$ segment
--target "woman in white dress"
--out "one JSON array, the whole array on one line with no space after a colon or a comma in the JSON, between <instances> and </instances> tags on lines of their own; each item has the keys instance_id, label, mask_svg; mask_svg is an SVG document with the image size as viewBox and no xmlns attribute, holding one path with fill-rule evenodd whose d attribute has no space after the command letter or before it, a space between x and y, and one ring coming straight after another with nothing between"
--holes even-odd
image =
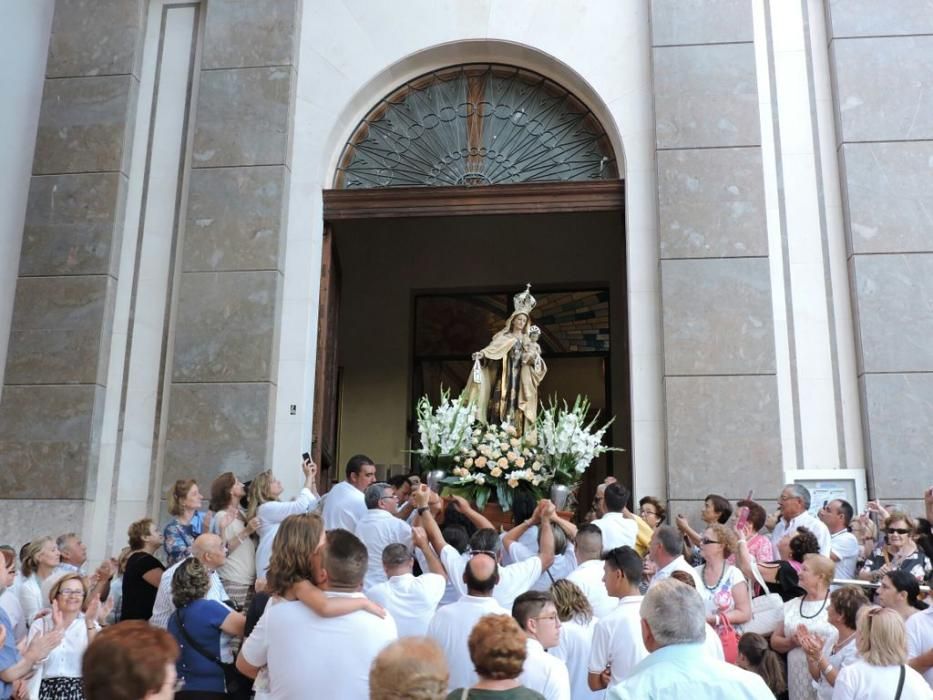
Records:
<instances>
[{"instance_id":1,"label":"woman in white dress","mask_svg":"<svg viewBox=\"0 0 933 700\"><path fill-rule=\"evenodd\" d=\"M811 682L806 653L800 643L810 633L835 644L838 631L829 623L829 589L835 570L835 563L827 557L815 554L805 555L799 574L799 585L806 594L784 603L784 622L778 625L771 638L771 645L774 650L788 655L788 669L787 686L790 700L816 700L816 690Z\"/></svg>"},{"instance_id":2,"label":"woman in white dress","mask_svg":"<svg viewBox=\"0 0 933 700\"><path fill-rule=\"evenodd\" d=\"M828 621L836 630L836 640L824 639L814 634L807 633L801 636L801 645L807 655L810 674L817 687L817 694L820 700L831 700L834 690L834 685L840 671L858 659L856 644L856 625L859 610L869 603L865 593L857 586L845 586L831 592L828 616Z\"/></svg>"},{"instance_id":3,"label":"woman in white dress","mask_svg":"<svg viewBox=\"0 0 933 700\"><path fill-rule=\"evenodd\" d=\"M860 612L857 624L857 649L861 658L840 671L834 687L833 700L850 700L892 698L900 700L932 700L933 692L921 675L907 664L907 646L905 625L900 615L893 610L874 606L864 606Z\"/></svg>"},{"instance_id":4,"label":"woman in white dress","mask_svg":"<svg viewBox=\"0 0 933 700\"><path fill-rule=\"evenodd\" d=\"M36 538L25 547L22 560L22 574L23 578L19 591L20 602L27 625L31 625L37 613L48 606L48 601L43 599L42 592L43 583L51 576L60 562L60 554L55 540L50 536Z\"/></svg>"}]
</instances>

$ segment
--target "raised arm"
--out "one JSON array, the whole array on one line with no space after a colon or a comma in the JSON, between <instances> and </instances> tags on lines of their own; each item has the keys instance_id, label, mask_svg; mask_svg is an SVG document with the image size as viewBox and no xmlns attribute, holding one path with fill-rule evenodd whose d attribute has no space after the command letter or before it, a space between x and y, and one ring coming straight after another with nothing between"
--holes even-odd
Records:
<instances>
[{"instance_id":1,"label":"raised arm","mask_svg":"<svg viewBox=\"0 0 933 700\"><path fill-rule=\"evenodd\" d=\"M553 563L555 558L555 545L552 524L552 520L556 512L556 508L550 501L545 499L542 502L539 550L538 557L540 558L542 571L548 570Z\"/></svg>"},{"instance_id":2,"label":"raised arm","mask_svg":"<svg viewBox=\"0 0 933 700\"><path fill-rule=\"evenodd\" d=\"M473 508L467 500L461 496L454 495L451 499L458 511L462 514L478 529L482 529L487 528L492 529L496 529L492 523L484 516Z\"/></svg>"},{"instance_id":3,"label":"raised arm","mask_svg":"<svg viewBox=\"0 0 933 700\"><path fill-rule=\"evenodd\" d=\"M436 553L440 553L446 543L432 511L430 509L428 505L431 492L426 484L421 484L418 489L412 493L412 498L418 513L417 523L424 529L428 540Z\"/></svg>"},{"instance_id":4,"label":"raised arm","mask_svg":"<svg viewBox=\"0 0 933 700\"><path fill-rule=\"evenodd\" d=\"M421 527L414 527L412 530L412 539L414 546L421 550L424 555L426 561L430 572L440 575L447 579L447 573L443 565L428 539L425 529ZM431 518L432 523L434 518Z\"/></svg>"},{"instance_id":5,"label":"raised arm","mask_svg":"<svg viewBox=\"0 0 933 700\"><path fill-rule=\"evenodd\" d=\"M685 516L678 514L675 520L677 528L680 530L681 534L691 542L695 546L699 546L701 539L701 535L691 528Z\"/></svg>"},{"instance_id":6,"label":"raised arm","mask_svg":"<svg viewBox=\"0 0 933 700\"><path fill-rule=\"evenodd\" d=\"M380 606L366 598L347 597L333 598L328 597L323 591L308 581L304 580L293 585L291 590L295 597L314 612L322 617L337 617L361 610L364 610L379 617L385 618L385 610Z\"/></svg>"},{"instance_id":7,"label":"raised arm","mask_svg":"<svg viewBox=\"0 0 933 700\"><path fill-rule=\"evenodd\" d=\"M541 513L543 509L542 505L543 500L536 508L531 518L515 525L506 533L502 541L502 545L506 552L510 551L512 545L520 539L531 526L541 523Z\"/></svg>"}]
</instances>

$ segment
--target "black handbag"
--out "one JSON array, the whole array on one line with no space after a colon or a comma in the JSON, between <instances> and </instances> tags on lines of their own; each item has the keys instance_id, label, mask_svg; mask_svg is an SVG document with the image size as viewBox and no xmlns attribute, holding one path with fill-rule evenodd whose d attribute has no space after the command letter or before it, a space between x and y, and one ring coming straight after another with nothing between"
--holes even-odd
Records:
<instances>
[{"instance_id":1,"label":"black handbag","mask_svg":"<svg viewBox=\"0 0 933 700\"><path fill-rule=\"evenodd\" d=\"M226 695L237 700L249 700L252 689L252 681L237 670L235 664L224 662L217 656L209 652L191 637L186 631L180 608L176 613L180 631L185 641L197 652L220 667L224 676Z\"/></svg>"}]
</instances>

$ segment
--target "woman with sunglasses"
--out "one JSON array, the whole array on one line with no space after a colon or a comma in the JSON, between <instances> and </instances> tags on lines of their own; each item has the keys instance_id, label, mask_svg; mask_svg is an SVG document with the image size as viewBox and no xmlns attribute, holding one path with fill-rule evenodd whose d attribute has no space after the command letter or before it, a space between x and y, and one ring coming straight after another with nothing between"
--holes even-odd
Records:
<instances>
[{"instance_id":1,"label":"woman with sunglasses","mask_svg":"<svg viewBox=\"0 0 933 700\"><path fill-rule=\"evenodd\" d=\"M912 538L917 526L912 517L903 512L893 511L885 519L884 524L885 544L877 548L868 559L858 575L860 579L879 583L888 572L896 570L906 571L920 582L931 575L931 562L917 546Z\"/></svg>"},{"instance_id":2,"label":"woman with sunglasses","mask_svg":"<svg viewBox=\"0 0 933 700\"><path fill-rule=\"evenodd\" d=\"M842 669L836 678L832 700L844 700L894 698L901 700L931 700L933 693L922 676L907 664L907 644L904 622L895 611L875 606L865 606L858 615L856 644L860 659Z\"/></svg>"},{"instance_id":3,"label":"woman with sunglasses","mask_svg":"<svg viewBox=\"0 0 933 700\"><path fill-rule=\"evenodd\" d=\"M908 572L900 570L894 570L885 574L876 593L877 602L883 607L894 610L900 614L905 623L912 616L919 611L927 609L928 604L918 599L920 590L918 581Z\"/></svg>"}]
</instances>

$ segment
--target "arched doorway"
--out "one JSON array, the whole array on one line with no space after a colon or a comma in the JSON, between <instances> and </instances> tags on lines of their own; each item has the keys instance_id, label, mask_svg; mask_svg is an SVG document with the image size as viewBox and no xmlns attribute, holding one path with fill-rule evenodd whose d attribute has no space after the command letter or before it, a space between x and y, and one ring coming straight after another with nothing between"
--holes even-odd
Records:
<instances>
[{"instance_id":1,"label":"arched doorway","mask_svg":"<svg viewBox=\"0 0 933 700\"><path fill-rule=\"evenodd\" d=\"M425 391L434 397L441 382L456 391L465 379L469 356L498 313L506 313L510 295L531 281L544 304L545 350L555 369L543 391L573 401L574 390L591 395L597 408L617 416L611 442L628 449L630 438L623 191L615 153L600 122L578 96L538 73L505 64L465 64L432 71L396 88L370 109L347 141L337 167L333 189L324 191L325 226L314 411L315 446L323 466L335 466L355 451L370 449L384 457L386 468L404 468L413 430L410 418L413 399ZM632 485L628 450L593 472L592 479L609 470Z\"/></svg>"}]
</instances>

